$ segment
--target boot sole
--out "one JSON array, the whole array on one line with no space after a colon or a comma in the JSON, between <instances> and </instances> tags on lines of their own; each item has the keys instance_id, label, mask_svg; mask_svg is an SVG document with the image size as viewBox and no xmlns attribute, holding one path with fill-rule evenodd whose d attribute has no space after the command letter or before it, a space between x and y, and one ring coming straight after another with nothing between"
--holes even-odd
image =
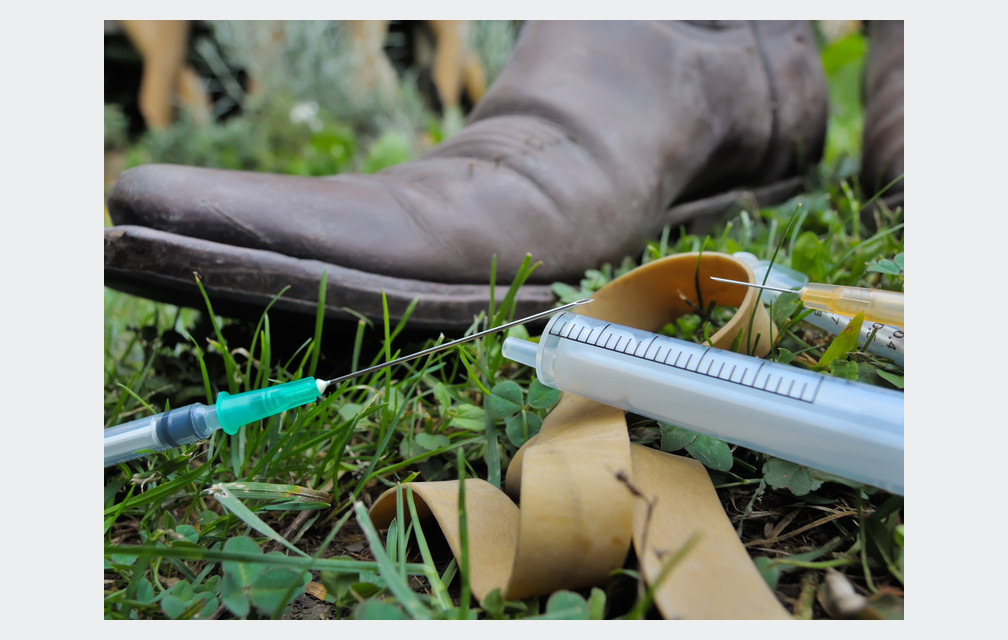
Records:
<instances>
[{"instance_id":1,"label":"boot sole","mask_svg":"<svg viewBox=\"0 0 1008 640\"><path fill-rule=\"evenodd\" d=\"M490 285L442 283L373 274L316 260L295 258L270 251L233 246L138 226L124 225L104 229L104 286L178 306L206 308L195 281L197 273L216 313L235 318L256 318L272 303L271 312L311 317L317 313L319 285L326 274L325 314L327 318L354 321L361 315L375 320L383 317L382 291L393 323L404 317L415 299L416 305L409 317L409 327L422 330L461 331L469 327L477 314L488 309L491 297ZM792 178L751 190L738 190L671 207L661 219L661 226L685 226L690 232L701 233L721 219L732 209L758 202L764 205L783 201L800 190L801 179ZM518 291L515 302L517 317L533 314L554 305L556 298L548 284L525 283ZM493 294L499 304L511 282L499 282Z\"/></svg>"}]
</instances>

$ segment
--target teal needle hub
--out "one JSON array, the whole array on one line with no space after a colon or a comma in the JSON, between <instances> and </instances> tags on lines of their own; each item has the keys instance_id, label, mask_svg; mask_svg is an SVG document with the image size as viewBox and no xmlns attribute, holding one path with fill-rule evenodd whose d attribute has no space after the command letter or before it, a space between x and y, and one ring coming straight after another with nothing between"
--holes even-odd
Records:
<instances>
[{"instance_id":1,"label":"teal needle hub","mask_svg":"<svg viewBox=\"0 0 1008 640\"><path fill-rule=\"evenodd\" d=\"M315 378L310 377L267 388L232 395L226 392L219 393L216 402L217 417L223 431L229 435L234 435L241 426L272 416L313 401L320 395L320 384Z\"/></svg>"}]
</instances>

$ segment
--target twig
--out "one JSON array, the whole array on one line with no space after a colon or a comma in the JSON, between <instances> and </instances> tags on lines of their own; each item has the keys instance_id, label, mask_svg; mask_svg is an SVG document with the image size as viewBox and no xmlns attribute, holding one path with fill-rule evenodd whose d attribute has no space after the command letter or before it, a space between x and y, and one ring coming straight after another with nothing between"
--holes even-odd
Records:
<instances>
[{"instance_id":1,"label":"twig","mask_svg":"<svg viewBox=\"0 0 1008 640\"><path fill-rule=\"evenodd\" d=\"M641 569L638 576L638 599L644 598L647 594L643 568L643 555L646 551L647 547L647 540L655 499L648 500L646 496L638 489L633 485L625 471L620 470L616 472L615 477L620 482L636 497L644 501L647 506L645 518L645 523L641 538L640 560L641 564Z\"/></svg>"},{"instance_id":2,"label":"twig","mask_svg":"<svg viewBox=\"0 0 1008 640\"><path fill-rule=\"evenodd\" d=\"M313 514L313 510L305 510L300 512L288 527L284 531L281 535L285 539L290 540L292 536L296 533ZM268 543L264 549L264 553L268 553L274 551L279 550L281 544L274 540Z\"/></svg>"},{"instance_id":3,"label":"twig","mask_svg":"<svg viewBox=\"0 0 1008 640\"><path fill-rule=\"evenodd\" d=\"M847 516L856 516L858 513L851 511L834 513L795 530L783 536L772 536L767 538L749 541L743 545L749 547L764 544L773 544L796 536L800 534L829 522Z\"/></svg>"}]
</instances>

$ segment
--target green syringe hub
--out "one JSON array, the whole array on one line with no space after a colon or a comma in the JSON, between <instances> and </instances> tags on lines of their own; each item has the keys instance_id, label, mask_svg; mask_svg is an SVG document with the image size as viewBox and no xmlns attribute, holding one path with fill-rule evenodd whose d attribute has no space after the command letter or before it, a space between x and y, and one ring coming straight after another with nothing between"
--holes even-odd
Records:
<instances>
[{"instance_id":1,"label":"green syringe hub","mask_svg":"<svg viewBox=\"0 0 1008 640\"><path fill-rule=\"evenodd\" d=\"M319 396L325 385L312 377L307 378L267 388L232 395L226 392L219 392L216 402L216 414L223 430L230 435L234 435L241 426L272 416L313 401Z\"/></svg>"}]
</instances>

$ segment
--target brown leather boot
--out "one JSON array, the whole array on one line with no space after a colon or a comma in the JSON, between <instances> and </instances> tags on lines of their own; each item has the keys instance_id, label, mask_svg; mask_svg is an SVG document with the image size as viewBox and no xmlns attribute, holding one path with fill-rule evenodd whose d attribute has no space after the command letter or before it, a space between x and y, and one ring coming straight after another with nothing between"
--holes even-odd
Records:
<instances>
[{"instance_id":1,"label":"brown leather boot","mask_svg":"<svg viewBox=\"0 0 1008 640\"><path fill-rule=\"evenodd\" d=\"M553 302L550 282L578 282L585 270L635 254L665 227L715 218L745 194L766 205L790 196L800 185L799 175L821 157L826 121L826 85L809 24L788 22L686 23L633 22L549 22L525 24L508 64L457 134L420 159L373 174L314 178L162 165L143 166L124 172L109 196L108 209L116 226L105 231L105 284L171 302L202 305L192 274L198 272L217 310L256 317L283 287L291 286L274 308L314 313L322 271L327 270L326 312L346 318L345 307L374 318L382 316L381 291L386 293L394 319L417 297L413 326L449 329L466 327L488 303L491 262L496 255L498 301L528 253L541 264L520 292L518 313L546 308Z\"/></svg>"},{"instance_id":2,"label":"brown leather boot","mask_svg":"<svg viewBox=\"0 0 1008 640\"><path fill-rule=\"evenodd\" d=\"M873 21L868 24L869 47L865 69L865 123L863 132L861 186L865 198L877 196L891 208L903 205L904 139L904 21Z\"/></svg>"}]
</instances>

